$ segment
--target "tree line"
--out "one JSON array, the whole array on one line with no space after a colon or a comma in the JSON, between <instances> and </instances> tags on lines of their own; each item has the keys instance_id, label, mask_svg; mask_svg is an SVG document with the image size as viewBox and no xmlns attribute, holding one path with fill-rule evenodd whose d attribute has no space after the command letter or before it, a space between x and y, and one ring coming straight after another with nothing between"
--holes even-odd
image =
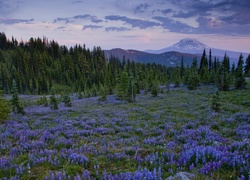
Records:
<instances>
[{"instance_id":1,"label":"tree line","mask_svg":"<svg viewBox=\"0 0 250 180\"><path fill-rule=\"evenodd\" d=\"M229 58L226 53L222 61L212 56L211 49L208 53L204 50L200 60L194 59L192 64L184 67L183 57L180 64L176 67L168 67L158 64L148 64L138 63L125 57L122 59L112 56L106 59L101 47L95 47L91 50L82 45L77 45L69 48L63 45L61 46L53 40L49 41L46 37L40 38L31 38L26 42L18 42L14 37L10 41L4 33L0 33L0 75L1 89L3 93L10 94L13 80L15 81L18 92L24 94L49 94L59 86L66 87L70 87L72 92L76 92L83 93L83 96L87 97L100 95L104 97L109 94L116 94L119 99L123 99L134 102L136 94L142 89L154 92L153 95L157 94L157 87L160 85L174 83L177 88L181 84L186 84L189 90L195 89L201 84L216 84L221 91L229 90L232 86L238 89L243 89L246 84L244 76L250 76L250 54L246 59L245 63L242 55L239 56L238 64L231 64Z\"/></svg>"}]
</instances>

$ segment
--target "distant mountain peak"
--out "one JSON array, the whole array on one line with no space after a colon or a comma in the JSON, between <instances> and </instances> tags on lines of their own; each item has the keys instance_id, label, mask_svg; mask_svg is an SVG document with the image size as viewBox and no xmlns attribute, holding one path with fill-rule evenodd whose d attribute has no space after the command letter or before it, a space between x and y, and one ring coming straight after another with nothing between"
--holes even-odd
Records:
<instances>
[{"instance_id":1,"label":"distant mountain peak","mask_svg":"<svg viewBox=\"0 0 250 180\"><path fill-rule=\"evenodd\" d=\"M187 38L183 39L178 42L171 47L178 48L184 50L194 50L192 49L198 50L202 50L208 48L208 46L193 38Z\"/></svg>"}]
</instances>

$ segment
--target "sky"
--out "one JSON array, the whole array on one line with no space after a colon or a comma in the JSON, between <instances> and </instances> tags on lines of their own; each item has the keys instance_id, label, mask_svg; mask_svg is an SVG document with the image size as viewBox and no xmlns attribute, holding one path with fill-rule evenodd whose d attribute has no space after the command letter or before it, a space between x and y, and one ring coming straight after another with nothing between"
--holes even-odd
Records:
<instances>
[{"instance_id":1,"label":"sky","mask_svg":"<svg viewBox=\"0 0 250 180\"><path fill-rule=\"evenodd\" d=\"M250 53L250 0L134 0L136 1L128 0L0 0L0 32L4 32L9 39L13 36L19 41L22 40L26 41L33 37L46 37L50 40L55 40L61 45L73 46L76 44L86 45L90 49L94 46L101 46L102 49L118 48L143 50L150 49L161 49L170 46L184 38L194 38L207 45L216 48Z\"/></svg>"}]
</instances>

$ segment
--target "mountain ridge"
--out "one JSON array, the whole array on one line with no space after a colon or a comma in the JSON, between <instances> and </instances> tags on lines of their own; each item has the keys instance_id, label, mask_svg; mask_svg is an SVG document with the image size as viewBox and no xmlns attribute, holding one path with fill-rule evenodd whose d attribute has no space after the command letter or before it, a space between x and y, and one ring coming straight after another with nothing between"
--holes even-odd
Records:
<instances>
[{"instance_id":1,"label":"mountain ridge","mask_svg":"<svg viewBox=\"0 0 250 180\"><path fill-rule=\"evenodd\" d=\"M167 66L175 66L180 65L181 61L182 56L183 57L184 65L186 66L191 64L194 58L199 57L199 56L194 54L175 52L177 51L166 52L159 54L155 54L137 50L131 50L133 49L126 50L119 48L113 48L115 49L108 50L104 50L104 53L106 58L110 58L111 56L119 58L121 60L125 57L126 61L128 59L132 60L136 62L145 63L152 63L161 64Z\"/></svg>"},{"instance_id":2,"label":"mountain ridge","mask_svg":"<svg viewBox=\"0 0 250 180\"><path fill-rule=\"evenodd\" d=\"M201 55L202 54L204 49L206 50L207 55L208 55L210 48L211 50L213 58L215 56L221 60L222 60L225 54L233 61L230 63L237 63L238 59L241 53L244 56L242 57L247 57L248 55L249 54L245 52L241 52L226 50L220 49L211 47L193 38L184 38L179 41L171 46L157 50L147 50L143 51L146 52L156 54L160 54L164 52L175 51L183 53L197 54Z\"/></svg>"}]
</instances>

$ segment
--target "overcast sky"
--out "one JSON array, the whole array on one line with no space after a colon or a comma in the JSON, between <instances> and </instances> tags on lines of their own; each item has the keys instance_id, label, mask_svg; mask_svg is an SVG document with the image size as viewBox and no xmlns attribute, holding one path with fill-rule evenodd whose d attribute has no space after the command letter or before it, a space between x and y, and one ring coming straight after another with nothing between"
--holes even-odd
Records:
<instances>
[{"instance_id":1,"label":"overcast sky","mask_svg":"<svg viewBox=\"0 0 250 180\"><path fill-rule=\"evenodd\" d=\"M15 37L19 40L27 40L31 37L41 37L46 36L50 40L54 39L62 45L86 44L89 49L95 46L100 46L104 49L118 48L143 50L150 49L160 49L171 45L184 38L194 38L212 47L243 52L250 52L250 0L193 0L195 1L184 0L87 0L0 0L0 32L5 32L8 38Z\"/></svg>"}]
</instances>

